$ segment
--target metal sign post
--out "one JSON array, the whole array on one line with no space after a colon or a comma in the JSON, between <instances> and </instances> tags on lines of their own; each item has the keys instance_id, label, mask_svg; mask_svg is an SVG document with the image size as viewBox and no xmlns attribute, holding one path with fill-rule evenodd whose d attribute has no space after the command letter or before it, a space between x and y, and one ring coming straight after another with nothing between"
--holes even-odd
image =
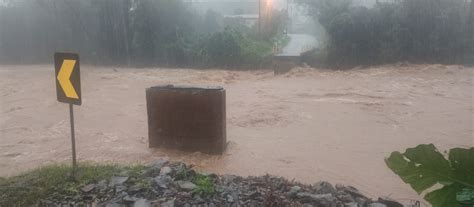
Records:
<instances>
[{"instance_id":1,"label":"metal sign post","mask_svg":"<svg viewBox=\"0 0 474 207\"><path fill-rule=\"evenodd\" d=\"M72 158L73 168L73 172L75 172L77 164L76 163L76 155L75 138L74 120L73 105L74 104L69 104L70 113L70 117L71 133L72 151Z\"/></svg>"},{"instance_id":2,"label":"metal sign post","mask_svg":"<svg viewBox=\"0 0 474 207\"><path fill-rule=\"evenodd\" d=\"M55 53L54 57L55 69L57 99L59 102L68 103L70 112L71 135L72 149L72 154L73 176L77 168L76 156L75 135L74 120L73 105L81 105L82 101L80 81L80 72L79 55L71 53Z\"/></svg>"}]
</instances>

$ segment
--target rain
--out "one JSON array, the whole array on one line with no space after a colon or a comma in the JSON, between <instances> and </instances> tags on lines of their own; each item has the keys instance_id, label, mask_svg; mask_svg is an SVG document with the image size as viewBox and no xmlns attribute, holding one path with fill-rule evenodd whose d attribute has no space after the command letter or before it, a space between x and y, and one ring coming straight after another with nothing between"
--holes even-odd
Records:
<instances>
[{"instance_id":1,"label":"rain","mask_svg":"<svg viewBox=\"0 0 474 207\"><path fill-rule=\"evenodd\" d=\"M474 206L474 185L471 173L474 156L474 86L474 0L0 0L0 206L281 206L460 207Z\"/></svg>"}]
</instances>

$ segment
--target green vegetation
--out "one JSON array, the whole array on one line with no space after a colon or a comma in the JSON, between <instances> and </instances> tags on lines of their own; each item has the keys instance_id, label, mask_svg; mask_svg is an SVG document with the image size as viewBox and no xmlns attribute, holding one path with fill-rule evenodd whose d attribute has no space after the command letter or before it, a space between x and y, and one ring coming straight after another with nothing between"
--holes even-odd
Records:
<instances>
[{"instance_id":1,"label":"green vegetation","mask_svg":"<svg viewBox=\"0 0 474 207\"><path fill-rule=\"evenodd\" d=\"M474 0L403 0L378 2L373 8L354 6L351 0L298 0L308 6L310 15L323 26L327 34L327 45L323 50L314 52L308 56L311 63L311 56L329 65L342 67L347 66L390 63L400 61L423 62L454 64L463 63L474 64Z\"/></svg>"},{"instance_id":2,"label":"green vegetation","mask_svg":"<svg viewBox=\"0 0 474 207\"><path fill-rule=\"evenodd\" d=\"M194 191L196 193L197 193L202 196L209 196L215 193L214 182L214 181L211 177L206 175L198 174L195 178L194 184L195 183L197 187Z\"/></svg>"},{"instance_id":3,"label":"green vegetation","mask_svg":"<svg viewBox=\"0 0 474 207\"><path fill-rule=\"evenodd\" d=\"M188 67L257 67L267 62L273 51L276 37L283 33L286 17L284 13L275 11L271 19L264 22L261 34L257 35L258 27L247 27L244 22L237 19L229 19L214 11L209 11L203 15L199 14L180 0L86 0L77 1L65 0L45 1L35 0L7 0L4 4L0 4L0 63L51 63L53 52L60 51L70 51L80 53L82 62L90 64L134 66L141 67L155 66Z\"/></svg>"},{"instance_id":4,"label":"green vegetation","mask_svg":"<svg viewBox=\"0 0 474 207\"><path fill-rule=\"evenodd\" d=\"M37 204L40 199L49 198L57 196L68 196L72 198L82 195L80 189L88 184L98 182L102 180L106 180L113 176L130 176L129 182L134 182L138 184L148 185L138 177L145 167L140 165L130 166L122 166L110 164L108 165L80 164L75 177L71 177L72 167L68 165L55 165L43 167L21 175L9 178L0 178L0 206L31 206Z\"/></svg>"},{"instance_id":5,"label":"green vegetation","mask_svg":"<svg viewBox=\"0 0 474 207\"><path fill-rule=\"evenodd\" d=\"M178 180L187 180L191 178L195 174L193 170L189 171L191 170L184 165L185 164L181 164L177 166L176 165L176 170L175 179Z\"/></svg>"},{"instance_id":6,"label":"green vegetation","mask_svg":"<svg viewBox=\"0 0 474 207\"><path fill-rule=\"evenodd\" d=\"M226 28L223 32L219 32L212 35L207 41L205 49L201 52L201 59L207 61L207 64L214 66L227 66L225 67L233 66L248 65L246 66L263 64L272 54L273 42L268 40L259 40L247 33L243 33L237 30L230 28Z\"/></svg>"},{"instance_id":7,"label":"green vegetation","mask_svg":"<svg viewBox=\"0 0 474 207\"><path fill-rule=\"evenodd\" d=\"M401 178L404 182L409 184L417 193L428 192L424 198L435 207L443 207L448 206L452 207L461 206L461 203L474 204L474 148L467 149L455 148L450 150L446 158L436 149L434 145L431 144L427 145L420 145L414 148L407 149L405 153L393 152L385 161L389 168ZM432 187L436 184L441 184L442 188L434 190Z\"/></svg>"},{"instance_id":8,"label":"green vegetation","mask_svg":"<svg viewBox=\"0 0 474 207\"><path fill-rule=\"evenodd\" d=\"M122 185L129 189L138 189L144 195L154 195L156 185L153 178L159 175L160 170L156 171L154 167L149 167L141 165L132 165L128 166L112 164L95 164L81 163L78 167L75 176L72 176L72 167L68 165L56 165L46 166L14 177L6 178L0 178L0 206L31 206L36 205L42 200L65 201L75 201L84 203L92 201L90 196L107 197L115 188L111 187L111 183L123 181ZM210 176L198 174L191 168L181 163L169 165L175 170L169 175L173 177L168 182L185 180L190 181L197 186L192 192L204 197L214 196L215 188L214 179ZM94 186L85 191L90 186Z\"/></svg>"}]
</instances>

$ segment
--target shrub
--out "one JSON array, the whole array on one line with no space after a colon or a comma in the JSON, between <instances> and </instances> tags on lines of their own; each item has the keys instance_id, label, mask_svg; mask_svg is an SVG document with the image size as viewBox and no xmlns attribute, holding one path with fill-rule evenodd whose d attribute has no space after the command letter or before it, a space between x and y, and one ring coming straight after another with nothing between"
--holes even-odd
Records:
<instances>
[{"instance_id":1,"label":"shrub","mask_svg":"<svg viewBox=\"0 0 474 207\"><path fill-rule=\"evenodd\" d=\"M361 65L387 63L398 61L431 62L452 64L453 63L466 63L473 54L474 41L472 36L474 25L473 15L474 1L463 1L441 0L437 1L427 0L406 0L377 3L371 8L353 6L349 0L321 0L315 1L299 0L309 6L311 16L324 27L329 37L326 50L328 52L327 61L332 64Z\"/></svg>"},{"instance_id":2,"label":"shrub","mask_svg":"<svg viewBox=\"0 0 474 207\"><path fill-rule=\"evenodd\" d=\"M252 28L245 25L240 21L232 22L226 22L223 16L215 12L210 11L201 16L180 0L93 0L71 1L67 0L43 1L17 0L0 3L0 63L46 63L50 62L55 51L72 51L80 53L82 62L104 65L120 65L144 67L153 66L227 67L259 66L271 55L273 44L273 37L283 32L284 18L282 12L274 12L275 16L270 21L266 21L265 29L261 36L256 35L256 28ZM231 26L227 29L222 28L226 25Z\"/></svg>"}]
</instances>

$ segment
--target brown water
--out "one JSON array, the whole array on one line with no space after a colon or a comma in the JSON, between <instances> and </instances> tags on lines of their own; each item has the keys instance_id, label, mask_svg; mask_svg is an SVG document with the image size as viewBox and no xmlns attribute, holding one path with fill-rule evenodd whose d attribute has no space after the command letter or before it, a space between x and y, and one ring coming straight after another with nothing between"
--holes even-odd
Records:
<instances>
[{"instance_id":1,"label":"brown water","mask_svg":"<svg viewBox=\"0 0 474 207\"><path fill-rule=\"evenodd\" d=\"M383 159L395 150L402 150L424 143L433 143L442 150L457 147L474 147L473 100L473 69L460 66L420 65L403 66L386 66L346 71L337 71L297 68L284 75L274 76L272 71L238 72L215 70L161 69L119 69L82 66L83 106L75 107L78 160L82 161L147 162L162 156L196 165L199 170L216 172L220 174L257 175L269 173L308 183L323 180L355 186L371 197L387 195L397 199L420 199L418 195L386 167ZM56 97L53 65L35 65L31 66L0 66L0 176L10 176L26 170L46 164L70 161L70 148L68 106L57 102ZM145 100L145 88L163 84L190 85L223 85L227 91L227 118L229 148L224 156L211 156L198 153L186 153L170 150L147 148L147 124Z\"/></svg>"}]
</instances>

